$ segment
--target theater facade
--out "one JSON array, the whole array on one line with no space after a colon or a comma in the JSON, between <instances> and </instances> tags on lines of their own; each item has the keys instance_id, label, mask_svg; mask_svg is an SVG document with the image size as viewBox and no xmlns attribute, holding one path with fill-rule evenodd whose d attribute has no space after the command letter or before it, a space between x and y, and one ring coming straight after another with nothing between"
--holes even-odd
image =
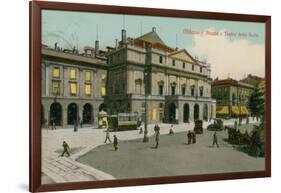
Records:
<instances>
[{"instance_id":1,"label":"theater facade","mask_svg":"<svg viewBox=\"0 0 281 193\"><path fill-rule=\"evenodd\" d=\"M126 30L122 30L121 40L115 47L110 49L106 55L108 59L108 68L107 91L105 98L105 102L107 105L109 114L121 112L135 112L139 114L144 118L146 103L147 105L147 117L149 123L165 122L168 123L176 123L191 122L198 119L210 120L216 116L216 101L211 98L211 90L210 65L194 57L185 49L181 49L169 47L159 36L153 27L151 31L139 37L135 38L126 38Z\"/></svg>"}]
</instances>

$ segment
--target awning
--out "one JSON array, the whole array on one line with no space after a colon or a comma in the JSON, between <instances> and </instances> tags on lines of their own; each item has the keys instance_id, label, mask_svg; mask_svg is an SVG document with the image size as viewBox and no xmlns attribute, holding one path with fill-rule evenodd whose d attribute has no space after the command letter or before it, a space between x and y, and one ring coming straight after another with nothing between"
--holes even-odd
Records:
<instances>
[{"instance_id":1,"label":"awning","mask_svg":"<svg viewBox=\"0 0 281 193\"><path fill-rule=\"evenodd\" d=\"M229 114L229 110L228 106L223 106L219 111L218 109L217 114Z\"/></svg>"},{"instance_id":2,"label":"awning","mask_svg":"<svg viewBox=\"0 0 281 193\"><path fill-rule=\"evenodd\" d=\"M248 115L249 113L249 112L246 106L242 106L241 109L241 113L244 115Z\"/></svg>"},{"instance_id":3,"label":"awning","mask_svg":"<svg viewBox=\"0 0 281 193\"><path fill-rule=\"evenodd\" d=\"M232 114L239 115L240 114L239 111L240 113L238 106L232 106L231 108Z\"/></svg>"},{"instance_id":4,"label":"awning","mask_svg":"<svg viewBox=\"0 0 281 193\"><path fill-rule=\"evenodd\" d=\"M232 114L238 115L242 114L240 115L248 115L249 113L249 112L246 106L240 106L242 107L236 106L232 106L231 110L232 112Z\"/></svg>"}]
</instances>

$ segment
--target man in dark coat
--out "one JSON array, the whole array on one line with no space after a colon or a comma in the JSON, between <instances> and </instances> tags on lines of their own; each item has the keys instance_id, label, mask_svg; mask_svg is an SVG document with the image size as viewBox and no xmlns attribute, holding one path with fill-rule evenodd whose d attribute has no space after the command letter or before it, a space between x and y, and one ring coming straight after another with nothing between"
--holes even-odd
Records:
<instances>
[{"instance_id":1,"label":"man in dark coat","mask_svg":"<svg viewBox=\"0 0 281 193\"><path fill-rule=\"evenodd\" d=\"M118 149L118 139L116 135L112 136L114 137L113 143L114 147L114 150L117 151Z\"/></svg>"},{"instance_id":2,"label":"man in dark coat","mask_svg":"<svg viewBox=\"0 0 281 193\"><path fill-rule=\"evenodd\" d=\"M213 142L212 146L214 146L216 144L217 147L219 147L218 143L217 134L215 131L213 137Z\"/></svg>"},{"instance_id":3,"label":"man in dark coat","mask_svg":"<svg viewBox=\"0 0 281 193\"><path fill-rule=\"evenodd\" d=\"M169 131L169 135L173 135L174 133L173 126L172 124Z\"/></svg>"},{"instance_id":4,"label":"man in dark coat","mask_svg":"<svg viewBox=\"0 0 281 193\"><path fill-rule=\"evenodd\" d=\"M157 129L155 138L156 144L155 148L157 149L159 144L160 131L158 130Z\"/></svg>"},{"instance_id":5,"label":"man in dark coat","mask_svg":"<svg viewBox=\"0 0 281 193\"><path fill-rule=\"evenodd\" d=\"M78 130L78 121L76 121L78 120L74 121L74 132L77 132Z\"/></svg>"},{"instance_id":6,"label":"man in dark coat","mask_svg":"<svg viewBox=\"0 0 281 193\"><path fill-rule=\"evenodd\" d=\"M56 130L56 125L54 119L52 122L52 130Z\"/></svg>"},{"instance_id":7,"label":"man in dark coat","mask_svg":"<svg viewBox=\"0 0 281 193\"><path fill-rule=\"evenodd\" d=\"M154 128L155 133L158 131L160 131L160 128L158 124L156 124Z\"/></svg>"},{"instance_id":8,"label":"man in dark coat","mask_svg":"<svg viewBox=\"0 0 281 193\"><path fill-rule=\"evenodd\" d=\"M196 142L196 135L194 131L192 133L192 143L195 144Z\"/></svg>"},{"instance_id":9,"label":"man in dark coat","mask_svg":"<svg viewBox=\"0 0 281 193\"><path fill-rule=\"evenodd\" d=\"M65 153L66 153L68 157L70 156L69 149L70 149L68 144L67 144L64 140L62 145L63 147L63 151L61 155L63 157Z\"/></svg>"},{"instance_id":10,"label":"man in dark coat","mask_svg":"<svg viewBox=\"0 0 281 193\"><path fill-rule=\"evenodd\" d=\"M188 131L187 136L188 140L188 144L191 144L191 138L192 136L191 131Z\"/></svg>"}]
</instances>

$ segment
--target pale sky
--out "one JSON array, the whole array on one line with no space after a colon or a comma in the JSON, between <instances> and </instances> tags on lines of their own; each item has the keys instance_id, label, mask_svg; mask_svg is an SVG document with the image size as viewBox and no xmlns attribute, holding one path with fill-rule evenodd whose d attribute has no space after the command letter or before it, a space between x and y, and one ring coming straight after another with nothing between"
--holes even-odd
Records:
<instances>
[{"instance_id":1,"label":"pale sky","mask_svg":"<svg viewBox=\"0 0 281 193\"><path fill-rule=\"evenodd\" d=\"M121 40L121 29L125 27L128 37L134 38L151 31L152 27L156 27L156 31L161 38L168 46L181 49L184 48L194 56L198 56L201 60L206 59L211 65L211 74L212 78L219 77L220 79L230 77L237 79L243 78L247 74L253 74L264 77L265 57L265 26L263 23L245 22L235 22L216 20L209 20L165 17L140 16L79 12L60 11L42 10L42 43L52 47L56 41L60 47L70 48L75 45L81 50L86 46L94 46L94 42L97 38L100 43L100 48L104 50L106 46L114 46L116 38ZM189 34L190 29L201 34ZM232 32L231 36L227 36L225 32ZM210 35L216 32L219 34ZM212 32L207 34L207 31Z\"/></svg>"}]
</instances>

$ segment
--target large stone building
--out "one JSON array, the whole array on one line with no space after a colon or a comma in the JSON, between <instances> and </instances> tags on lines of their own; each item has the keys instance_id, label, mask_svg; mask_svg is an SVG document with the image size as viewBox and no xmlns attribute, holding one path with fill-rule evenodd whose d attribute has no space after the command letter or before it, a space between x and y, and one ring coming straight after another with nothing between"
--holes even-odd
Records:
<instances>
[{"instance_id":1,"label":"large stone building","mask_svg":"<svg viewBox=\"0 0 281 193\"><path fill-rule=\"evenodd\" d=\"M248 99L254 89L254 84L250 84L245 82L246 81L239 81L229 78L221 80L215 79L212 84L212 97L216 99L217 103L217 117L238 117L239 115L246 116L250 113L247 106L248 104Z\"/></svg>"},{"instance_id":2,"label":"large stone building","mask_svg":"<svg viewBox=\"0 0 281 193\"><path fill-rule=\"evenodd\" d=\"M79 55L77 50L63 50L56 45L52 48L46 46L42 46L41 79L42 88L41 93L41 110L42 124L50 124L54 121L56 125L66 127L73 124L76 121L83 121L83 124L93 125L97 123L98 112L105 107L103 97L106 91L106 83L107 67L106 58L103 52L98 49L98 42L97 40L95 48L85 47L85 52Z\"/></svg>"},{"instance_id":3,"label":"large stone building","mask_svg":"<svg viewBox=\"0 0 281 193\"><path fill-rule=\"evenodd\" d=\"M126 31L122 30L122 38L118 45L113 48L109 48L109 53L107 54L109 69L108 68L107 91L105 101L107 105L109 114L120 112L136 112L141 115L144 115L145 107L145 96L146 94L147 104L148 122L152 123L157 122L171 122L175 123L190 122L196 119L203 119L208 120L215 117L216 107L216 101L211 98L211 89L210 66L206 63L200 61L191 56L185 48L180 50L169 47L165 44L158 35L154 27L152 31L137 38L126 38Z\"/></svg>"}]
</instances>

